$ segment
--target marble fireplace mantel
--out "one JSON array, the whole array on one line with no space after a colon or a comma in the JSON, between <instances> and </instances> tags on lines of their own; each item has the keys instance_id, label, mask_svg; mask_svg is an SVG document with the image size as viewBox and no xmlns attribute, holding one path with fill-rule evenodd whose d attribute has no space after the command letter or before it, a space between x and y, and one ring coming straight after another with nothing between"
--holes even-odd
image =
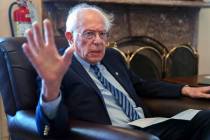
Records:
<instances>
[{"instance_id":1,"label":"marble fireplace mantel","mask_svg":"<svg viewBox=\"0 0 210 140\"><path fill-rule=\"evenodd\" d=\"M137 5L146 5L161 6L165 6L174 7L172 6L181 7L192 7L209 8L210 6L210 1L208 2L207 2L200 0L42 0L45 2L77 2L87 2L104 3L122 4Z\"/></svg>"},{"instance_id":2,"label":"marble fireplace mantel","mask_svg":"<svg viewBox=\"0 0 210 140\"><path fill-rule=\"evenodd\" d=\"M166 46L169 50L181 44L186 44L191 46L197 50L198 26L199 12L201 8L210 8L210 2L205 2L201 0L43 0L43 4L44 8L43 17L51 18L54 22L56 35L64 35L65 29L65 20L67 16L69 8L78 3L84 2L88 3L92 3L96 4L115 15L114 25L111 31L111 41L115 41L119 40L124 37L129 36L148 36L153 38L159 41Z\"/></svg>"}]
</instances>

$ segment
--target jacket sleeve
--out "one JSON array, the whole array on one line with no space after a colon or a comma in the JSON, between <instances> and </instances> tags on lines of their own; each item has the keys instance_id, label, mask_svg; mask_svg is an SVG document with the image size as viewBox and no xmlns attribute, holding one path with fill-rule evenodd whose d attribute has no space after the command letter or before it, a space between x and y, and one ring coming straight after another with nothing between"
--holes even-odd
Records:
<instances>
[{"instance_id":1,"label":"jacket sleeve","mask_svg":"<svg viewBox=\"0 0 210 140\"><path fill-rule=\"evenodd\" d=\"M36 123L38 132L41 136L46 137L58 137L60 138L67 135L69 132L69 118L68 111L67 107L63 104L63 99L61 99L61 101L59 105L56 113L53 119L48 118L46 114L44 112L41 104L40 103L40 99L36 109ZM37 78L38 89L37 93L40 97L41 89L41 79L42 78L38 77Z\"/></svg>"},{"instance_id":2,"label":"jacket sleeve","mask_svg":"<svg viewBox=\"0 0 210 140\"><path fill-rule=\"evenodd\" d=\"M145 80L136 75L135 73L130 70L128 70L129 72L130 78L136 91L136 92L139 96L156 97L161 97L170 98L181 97L181 89L186 85L180 84L174 84L162 81L156 80Z\"/></svg>"},{"instance_id":3,"label":"jacket sleeve","mask_svg":"<svg viewBox=\"0 0 210 140\"><path fill-rule=\"evenodd\" d=\"M56 115L53 119L49 119L44 112L40 103L37 105L36 112L36 123L38 131L39 134L44 137L58 137L60 138L65 136L68 135L69 131L69 121L68 112L65 106L62 102L61 102L58 108Z\"/></svg>"}]
</instances>

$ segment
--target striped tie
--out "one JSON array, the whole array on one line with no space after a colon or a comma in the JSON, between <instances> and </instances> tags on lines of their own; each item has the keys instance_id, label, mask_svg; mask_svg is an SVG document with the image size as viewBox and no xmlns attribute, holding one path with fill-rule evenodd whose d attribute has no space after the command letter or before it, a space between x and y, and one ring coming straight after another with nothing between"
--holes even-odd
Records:
<instances>
[{"instance_id":1,"label":"striped tie","mask_svg":"<svg viewBox=\"0 0 210 140\"><path fill-rule=\"evenodd\" d=\"M92 68L95 74L98 79L106 89L110 91L114 97L117 103L122 109L124 112L128 117L131 121L133 121L141 118L140 117L139 115L127 98L123 93L112 85L102 74L99 69L97 65L91 65L91 70Z\"/></svg>"}]
</instances>

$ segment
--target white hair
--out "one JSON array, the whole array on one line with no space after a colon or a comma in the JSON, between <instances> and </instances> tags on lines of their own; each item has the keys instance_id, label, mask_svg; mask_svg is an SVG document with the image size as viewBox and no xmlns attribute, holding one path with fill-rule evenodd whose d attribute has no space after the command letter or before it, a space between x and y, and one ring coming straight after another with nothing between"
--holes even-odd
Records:
<instances>
[{"instance_id":1,"label":"white hair","mask_svg":"<svg viewBox=\"0 0 210 140\"><path fill-rule=\"evenodd\" d=\"M109 14L105 12L105 11L98 7L94 5L91 5L85 3L79 4L70 9L69 12L66 23L66 32L70 32L74 33L72 32L77 29L77 25L78 19L77 21L78 13L85 9L89 9L94 10L100 13L101 13L101 14L104 18L105 23L105 27L106 31L109 31L113 23L114 18L113 14Z\"/></svg>"}]
</instances>

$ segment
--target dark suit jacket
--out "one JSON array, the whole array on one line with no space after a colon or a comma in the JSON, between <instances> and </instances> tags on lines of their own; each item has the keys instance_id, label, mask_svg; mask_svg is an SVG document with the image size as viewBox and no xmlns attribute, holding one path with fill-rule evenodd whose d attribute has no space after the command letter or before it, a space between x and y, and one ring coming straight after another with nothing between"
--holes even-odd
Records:
<instances>
[{"instance_id":1,"label":"dark suit jacket","mask_svg":"<svg viewBox=\"0 0 210 140\"><path fill-rule=\"evenodd\" d=\"M93 81L85 70L77 60L73 57L71 66L65 75L62 84L61 88L62 96L62 102L60 103L58 111L56 117L52 120L46 117L41 108L39 104L37 107L36 116L37 126L40 134L42 135L45 130L47 125L49 129L48 135L52 135L57 134L63 135L64 133L68 133L69 127L69 120L72 118L103 124L111 124L110 118L106 109L104 101L101 94L99 90ZM180 90L183 85L176 85L162 82L158 81L146 81L140 78L130 71L125 64L124 60L118 52L112 49L107 49L104 58L101 62L116 79L124 88L137 105L143 108L146 116L149 116L149 113L146 108L141 102L139 97L143 96L156 97L181 97ZM118 75L115 74L117 71Z\"/></svg>"}]
</instances>

